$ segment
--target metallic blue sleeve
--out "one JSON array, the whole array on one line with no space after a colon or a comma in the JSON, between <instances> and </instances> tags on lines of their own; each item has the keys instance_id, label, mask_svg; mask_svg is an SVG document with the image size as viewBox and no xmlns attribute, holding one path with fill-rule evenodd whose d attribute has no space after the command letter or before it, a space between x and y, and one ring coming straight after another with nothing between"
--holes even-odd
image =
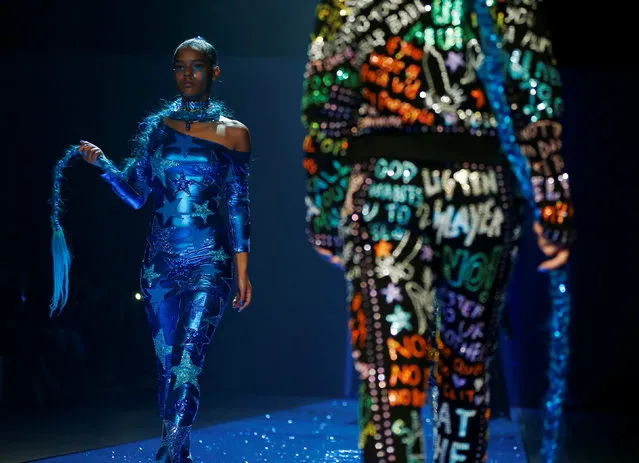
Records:
<instances>
[{"instance_id":1,"label":"metallic blue sleeve","mask_svg":"<svg viewBox=\"0 0 639 463\"><path fill-rule=\"evenodd\" d=\"M138 159L133 161L125 168L121 170L116 167L110 160L103 156L99 158L100 162L100 166L104 172L101 177L109 183L116 194L129 205L135 209L140 209L146 202L152 190L151 185L151 168L148 157L149 156L145 155Z\"/></svg>"},{"instance_id":2,"label":"metallic blue sleeve","mask_svg":"<svg viewBox=\"0 0 639 463\"><path fill-rule=\"evenodd\" d=\"M233 151L231 154L232 161L226 181L226 198L233 249L235 253L250 252L250 230L251 226L250 217L250 203L248 183L248 179L250 171L250 162L251 152L245 152Z\"/></svg>"}]
</instances>

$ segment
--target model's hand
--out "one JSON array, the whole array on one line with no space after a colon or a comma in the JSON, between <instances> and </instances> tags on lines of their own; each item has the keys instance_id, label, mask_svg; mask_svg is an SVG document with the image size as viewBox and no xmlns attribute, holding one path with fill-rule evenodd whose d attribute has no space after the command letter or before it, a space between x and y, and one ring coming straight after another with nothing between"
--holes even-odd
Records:
<instances>
[{"instance_id":1,"label":"model's hand","mask_svg":"<svg viewBox=\"0 0 639 463\"><path fill-rule=\"evenodd\" d=\"M537 237L537 243L541 251L543 252L545 256L550 257L550 259L544 261L538 266L538 270L542 272L546 272L560 267L566 263L570 254L570 250L556 245L546 239L543 235L544 230L542 226L539 222L534 222L533 229Z\"/></svg>"},{"instance_id":2,"label":"model's hand","mask_svg":"<svg viewBox=\"0 0 639 463\"><path fill-rule=\"evenodd\" d=\"M241 272L238 276L238 292L235 297L233 301L233 307L240 312L249 305L252 299L252 286L248 276L248 272Z\"/></svg>"},{"instance_id":3,"label":"model's hand","mask_svg":"<svg viewBox=\"0 0 639 463\"><path fill-rule=\"evenodd\" d=\"M103 151L95 145L89 142L82 140L80 146L78 150L81 154L84 160L89 163L93 165L99 165L98 157L104 156Z\"/></svg>"}]
</instances>

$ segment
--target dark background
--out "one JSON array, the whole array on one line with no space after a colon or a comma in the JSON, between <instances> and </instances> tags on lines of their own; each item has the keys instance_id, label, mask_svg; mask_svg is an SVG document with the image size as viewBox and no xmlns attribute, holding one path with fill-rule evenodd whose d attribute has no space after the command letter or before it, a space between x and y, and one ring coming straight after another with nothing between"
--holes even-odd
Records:
<instances>
[{"instance_id":1,"label":"dark background","mask_svg":"<svg viewBox=\"0 0 639 463\"><path fill-rule=\"evenodd\" d=\"M214 90L252 131L254 160L251 182L253 206L253 250L250 267L255 302L243 315L228 311L212 343L204 372L203 388L213 394L234 393L337 397L348 391L345 296L341 275L314 255L304 238L304 172L301 166L303 133L299 109L307 39L312 26L314 1L271 0L189 1L30 2L0 1L3 94L2 179L0 370L0 410L44 410L155 394L155 360L143 306L135 300L149 210L129 210L100 180L96 169L80 162L67 169L63 192L68 208L63 220L74 255L69 304L60 318L48 319L51 278L49 203L53 165L66 146L84 138L96 143L115 161L126 156L137 122L175 92L170 71L172 51L180 41L199 34L217 44L223 78ZM554 2L548 6L557 55L565 84L565 159L571 173L579 233L571 265L573 297L572 357L567 408L578 411L624 413L633 368L626 361L636 325L630 317L635 305L636 231L631 225L636 209L637 146L632 142L638 103L629 28L610 23L601 8L574 8L570 2ZM533 270L541 259L530 234L526 235L512 289L510 334L502 347L512 406L539 408L545 384L548 303L544 277Z\"/></svg>"}]
</instances>

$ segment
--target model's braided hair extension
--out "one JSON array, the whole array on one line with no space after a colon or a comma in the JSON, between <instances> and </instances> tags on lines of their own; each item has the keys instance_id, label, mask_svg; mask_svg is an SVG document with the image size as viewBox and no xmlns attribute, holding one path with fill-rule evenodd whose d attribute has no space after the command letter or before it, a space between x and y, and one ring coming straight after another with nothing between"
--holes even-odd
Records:
<instances>
[{"instance_id":1,"label":"model's braided hair extension","mask_svg":"<svg viewBox=\"0 0 639 463\"><path fill-rule=\"evenodd\" d=\"M72 258L61 222L61 217L64 210L64 205L61 192L64 175L64 170L79 154L80 145L72 145L66 149L63 156L56 164L54 170L51 202L52 210L50 219L52 228L51 249L53 261L53 294L49 308L51 317L61 312L68 300L69 276ZM148 117L140 124L138 132L133 141L132 156L124 161L122 168L117 174L126 179L138 160L146 153L153 135L156 131L163 116L170 113L169 107L167 105L163 110Z\"/></svg>"},{"instance_id":2,"label":"model's braided hair extension","mask_svg":"<svg viewBox=\"0 0 639 463\"><path fill-rule=\"evenodd\" d=\"M50 306L50 316L52 316L66 305L68 298L68 294L69 274L71 262L71 257L64 231L61 225L60 220L63 208L63 204L61 194L61 184L64 169L69 163L78 153L78 144L70 147L66 150L64 155L56 164L54 170L52 196L51 200L52 208L51 221L52 231L51 248L53 259L53 296Z\"/></svg>"}]
</instances>

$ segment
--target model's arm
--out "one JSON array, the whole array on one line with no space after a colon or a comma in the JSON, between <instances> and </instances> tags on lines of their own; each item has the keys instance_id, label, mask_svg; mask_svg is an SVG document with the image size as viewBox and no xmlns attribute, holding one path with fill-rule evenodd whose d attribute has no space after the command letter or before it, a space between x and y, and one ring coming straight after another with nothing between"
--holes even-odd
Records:
<instances>
[{"instance_id":1,"label":"model's arm","mask_svg":"<svg viewBox=\"0 0 639 463\"><path fill-rule=\"evenodd\" d=\"M152 176L152 171L150 163L150 152L154 144L158 142L159 136L157 131L150 127L147 120L140 127L132 158L128 161L122 169L116 167L112 161L106 157L100 148L88 142L82 141L79 150L86 161L99 167L103 170L101 177L110 184L115 193L124 201L135 209L140 209L146 202L152 190L151 182Z\"/></svg>"},{"instance_id":2,"label":"model's arm","mask_svg":"<svg viewBox=\"0 0 639 463\"><path fill-rule=\"evenodd\" d=\"M235 150L231 152L232 161L226 181L226 197L231 233L232 245L235 255L238 284L238 293L232 303L237 310L243 310L252 301L252 288L248 274L248 259L250 248L251 217L250 212L250 200L248 180L250 172L251 146L249 129L239 123L239 127L234 129L236 137Z\"/></svg>"},{"instance_id":3,"label":"model's arm","mask_svg":"<svg viewBox=\"0 0 639 463\"><path fill-rule=\"evenodd\" d=\"M306 187L306 228L309 241L318 252L330 259L339 254L341 245L338 233L340 213L348 186L350 167L343 159L348 146L348 140L356 126L357 113L361 100L359 88L359 74L353 63L354 57L350 43L339 33L348 15L344 0L321 1L317 6L315 25L308 50L308 60L304 77L302 108L303 114L302 120L306 131L304 143L304 166L307 172Z\"/></svg>"},{"instance_id":4,"label":"model's arm","mask_svg":"<svg viewBox=\"0 0 639 463\"><path fill-rule=\"evenodd\" d=\"M551 37L544 16L542 2L525 2L518 0L507 0L504 17L504 47L509 56L506 91L512 112L515 129L522 152L529 159L534 197L538 209L543 238L559 246L569 246L574 238L573 221L573 205L570 193L569 180L562 154L562 130L561 119L563 107L562 84L553 54Z\"/></svg>"},{"instance_id":5,"label":"model's arm","mask_svg":"<svg viewBox=\"0 0 639 463\"><path fill-rule=\"evenodd\" d=\"M248 181L250 172L251 147L249 130L242 126L235 129L237 136L236 149L231 152L232 162L226 179L226 198L230 225L233 250L236 254L250 252L250 232L251 228L250 211L250 201Z\"/></svg>"},{"instance_id":6,"label":"model's arm","mask_svg":"<svg viewBox=\"0 0 639 463\"><path fill-rule=\"evenodd\" d=\"M119 169L104 155L99 158L99 167L104 171L101 176L105 180L110 184L114 192L123 200L128 204L135 209L139 209L144 206L152 190L151 183L151 169L148 154L144 154L141 158L132 160L124 169Z\"/></svg>"}]
</instances>

